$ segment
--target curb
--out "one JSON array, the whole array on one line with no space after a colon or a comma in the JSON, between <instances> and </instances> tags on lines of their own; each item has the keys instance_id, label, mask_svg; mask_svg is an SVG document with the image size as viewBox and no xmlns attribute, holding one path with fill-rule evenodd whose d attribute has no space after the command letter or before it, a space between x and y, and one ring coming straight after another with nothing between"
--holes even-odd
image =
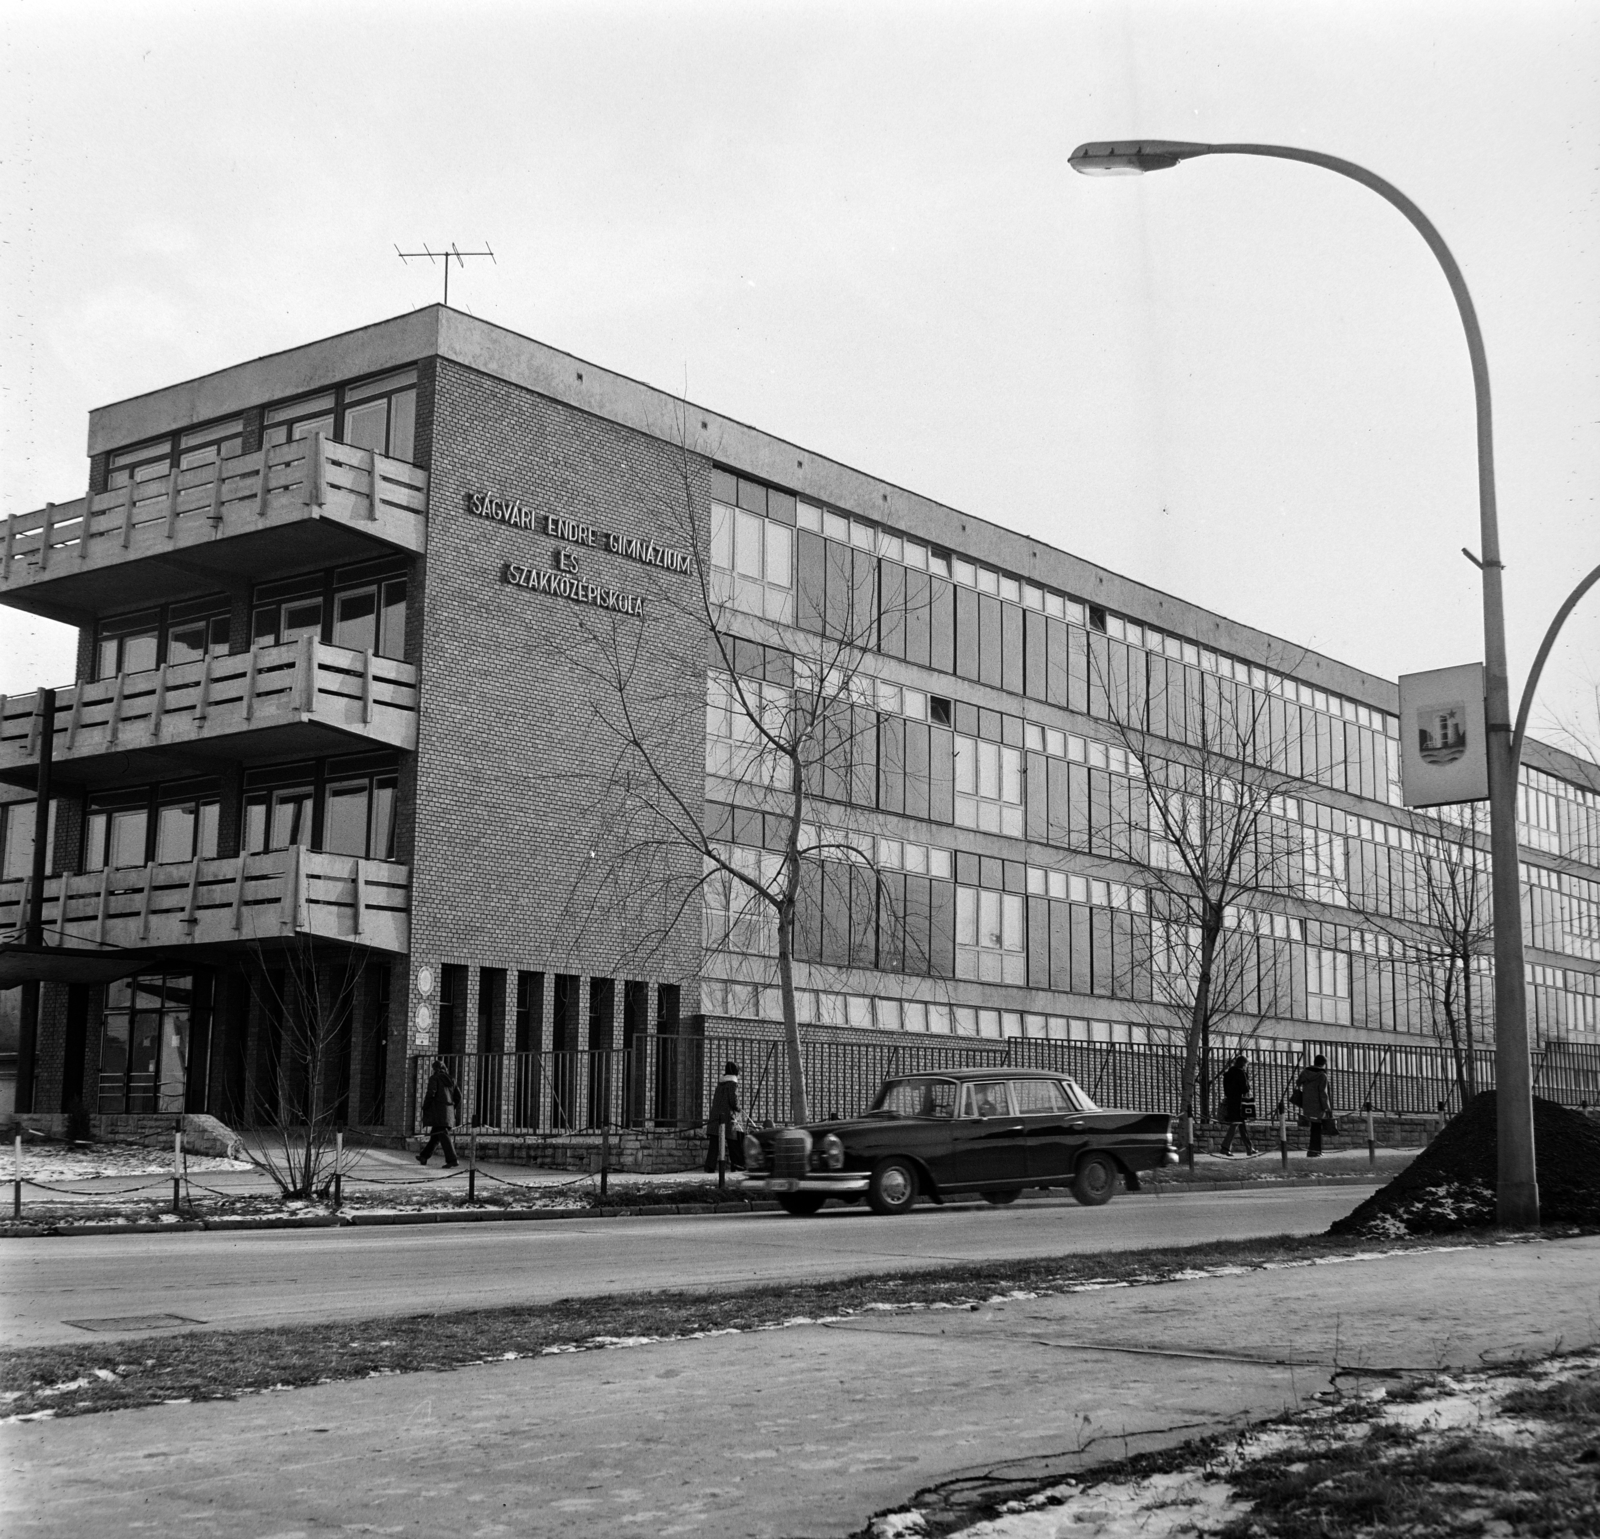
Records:
<instances>
[{"instance_id":1,"label":"curb","mask_svg":"<svg viewBox=\"0 0 1600 1539\"><path fill-rule=\"evenodd\" d=\"M274 1230L399 1227L428 1225L666 1217L729 1217L780 1211L780 1205L774 1200L732 1200L714 1203L649 1204L639 1206L574 1209L519 1209L471 1208L363 1215L358 1211L339 1214L222 1217L171 1222L136 1222L59 1226L59 1220L34 1228L0 1222L0 1239L210 1232L244 1232ZM1235 1181L1146 1182L1140 1192L1119 1195L1165 1197L1208 1192L1280 1190L1299 1187L1379 1185L1372 1175L1320 1174ZM1053 1206L1069 1206L1066 1198L1034 1199ZM964 1197L951 1205L965 1205Z\"/></svg>"}]
</instances>

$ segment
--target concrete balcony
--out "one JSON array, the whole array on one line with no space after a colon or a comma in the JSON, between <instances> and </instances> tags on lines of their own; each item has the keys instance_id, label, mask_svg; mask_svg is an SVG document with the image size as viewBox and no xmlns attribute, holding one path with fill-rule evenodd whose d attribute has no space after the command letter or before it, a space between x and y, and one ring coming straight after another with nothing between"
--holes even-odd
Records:
<instances>
[{"instance_id":1,"label":"concrete balcony","mask_svg":"<svg viewBox=\"0 0 1600 1539\"><path fill-rule=\"evenodd\" d=\"M396 549L415 554L425 549L428 474L410 464L313 436L168 475L8 519L0 559L0 602L72 624L111 611L193 597L253 581L262 574L341 564Z\"/></svg>"},{"instance_id":2,"label":"concrete balcony","mask_svg":"<svg viewBox=\"0 0 1600 1539\"><path fill-rule=\"evenodd\" d=\"M219 760L230 764L344 753L379 747L415 750L417 738L418 689L413 665L364 652L329 646L307 636L298 641L58 689L54 729L54 778L58 783L79 786L192 774ZM0 781L33 786L45 721L39 694L0 698Z\"/></svg>"},{"instance_id":3,"label":"concrete balcony","mask_svg":"<svg viewBox=\"0 0 1600 1539\"><path fill-rule=\"evenodd\" d=\"M45 878L42 920L45 944L65 950L112 947L135 951L188 951L195 948L271 942L306 936L369 946L385 952L405 953L409 945L409 866L311 850L295 849ZM26 917L29 877L0 882L0 933L21 930Z\"/></svg>"}]
</instances>

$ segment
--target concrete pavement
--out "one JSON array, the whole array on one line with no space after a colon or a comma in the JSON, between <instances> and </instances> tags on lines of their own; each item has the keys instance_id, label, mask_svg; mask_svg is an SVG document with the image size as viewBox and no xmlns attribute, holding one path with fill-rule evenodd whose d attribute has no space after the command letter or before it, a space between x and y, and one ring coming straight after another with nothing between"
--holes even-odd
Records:
<instances>
[{"instance_id":1,"label":"concrete pavement","mask_svg":"<svg viewBox=\"0 0 1600 1539\"><path fill-rule=\"evenodd\" d=\"M4 1428L5 1533L17 1539L142 1530L231 1539L301 1539L353 1532L630 1538L706 1534L722 1539L822 1539L856 1532L872 1512L905 1501L923 1486L970 1473L1023 1472L1049 1479L1091 1462L1276 1412L1327 1386L1335 1364L1430 1370L1593 1342L1600 1310L1600 1237L1459 1251L1417 1253L989 1305L972 1314L942 1311L489 1365L448 1374L387 1377L225 1403L185 1404Z\"/></svg>"},{"instance_id":2,"label":"concrete pavement","mask_svg":"<svg viewBox=\"0 0 1600 1539\"><path fill-rule=\"evenodd\" d=\"M1365 1198L1371 1187L1354 1185L1183 1195L1122 1194L1102 1209L1082 1208L1069 1199L941 1209L923 1206L902 1217L881 1219L864 1208L830 1208L810 1219L774 1213L712 1218L576 1218L557 1223L391 1229L341 1229L19 1238L0 1241L0 1296L7 1301L0 1344L14 1346L89 1339L66 1321L174 1313L216 1327L236 1328L545 1301L560 1297L663 1288L732 1287L980 1261L1318 1232Z\"/></svg>"}]
</instances>

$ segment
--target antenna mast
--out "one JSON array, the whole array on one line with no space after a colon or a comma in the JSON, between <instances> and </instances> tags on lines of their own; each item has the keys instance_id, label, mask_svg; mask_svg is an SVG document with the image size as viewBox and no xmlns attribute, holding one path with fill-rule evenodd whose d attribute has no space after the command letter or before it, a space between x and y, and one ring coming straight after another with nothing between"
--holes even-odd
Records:
<instances>
[{"instance_id":1,"label":"antenna mast","mask_svg":"<svg viewBox=\"0 0 1600 1539\"><path fill-rule=\"evenodd\" d=\"M442 259L444 268L443 303L448 307L448 294L450 263L452 258L464 268L466 258L487 257L498 263L486 240L483 251L460 251L454 242L441 252L435 253L425 245L422 251L404 252L396 245L397 255L409 266L409 260L426 258L431 263Z\"/></svg>"}]
</instances>

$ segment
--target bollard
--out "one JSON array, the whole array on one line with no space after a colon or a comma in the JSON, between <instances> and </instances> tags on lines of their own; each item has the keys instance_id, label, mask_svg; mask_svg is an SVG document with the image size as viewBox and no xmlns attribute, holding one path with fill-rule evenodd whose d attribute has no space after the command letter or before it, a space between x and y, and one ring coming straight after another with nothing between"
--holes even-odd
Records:
<instances>
[{"instance_id":1,"label":"bollard","mask_svg":"<svg viewBox=\"0 0 1600 1539\"><path fill-rule=\"evenodd\" d=\"M718 1148L717 1175L719 1192L726 1190L726 1179L728 1167L727 1143L726 1134L728 1125L724 1122L718 1124Z\"/></svg>"},{"instance_id":2,"label":"bollard","mask_svg":"<svg viewBox=\"0 0 1600 1539\"><path fill-rule=\"evenodd\" d=\"M1376 1167L1376 1150L1373 1104L1369 1099L1364 1106L1366 1116L1367 1138L1367 1143L1369 1155L1369 1166Z\"/></svg>"},{"instance_id":3,"label":"bollard","mask_svg":"<svg viewBox=\"0 0 1600 1539\"><path fill-rule=\"evenodd\" d=\"M609 1123L602 1127L602 1158L599 1189L602 1199L608 1194L609 1157Z\"/></svg>"},{"instance_id":4,"label":"bollard","mask_svg":"<svg viewBox=\"0 0 1600 1539\"><path fill-rule=\"evenodd\" d=\"M20 1220L22 1209L22 1139L20 1130L15 1137L14 1149L15 1159L15 1172L13 1202L13 1220Z\"/></svg>"},{"instance_id":5,"label":"bollard","mask_svg":"<svg viewBox=\"0 0 1600 1539\"><path fill-rule=\"evenodd\" d=\"M335 1166L333 1176L333 1209L338 1211L342 1203L342 1169L343 1147L343 1132L341 1128L336 1134Z\"/></svg>"},{"instance_id":6,"label":"bollard","mask_svg":"<svg viewBox=\"0 0 1600 1539\"><path fill-rule=\"evenodd\" d=\"M477 1121L475 1116L468 1129L468 1188L466 1201L470 1205L474 1205L476 1200L475 1192L476 1182L476 1129Z\"/></svg>"},{"instance_id":7,"label":"bollard","mask_svg":"<svg viewBox=\"0 0 1600 1539\"><path fill-rule=\"evenodd\" d=\"M1185 1147L1185 1156L1187 1167L1192 1176L1195 1168L1195 1123L1193 1117L1186 1113L1183 1119L1183 1139Z\"/></svg>"},{"instance_id":8,"label":"bollard","mask_svg":"<svg viewBox=\"0 0 1600 1539\"><path fill-rule=\"evenodd\" d=\"M178 1122L174 1134L174 1164L172 1186L172 1210L174 1215L181 1216L181 1172L183 1156L183 1139L181 1122Z\"/></svg>"},{"instance_id":9,"label":"bollard","mask_svg":"<svg viewBox=\"0 0 1600 1539\"><path fill-rule=\"evenodd\" d=\"M1282 1170L1287 1174L1289 1167L1289 1146L1287 1132L1288 1120L1286 1102L1280 1102L1278 1107L1279 1129L1279 1147Z\"/></svg>"}]
</instances>

